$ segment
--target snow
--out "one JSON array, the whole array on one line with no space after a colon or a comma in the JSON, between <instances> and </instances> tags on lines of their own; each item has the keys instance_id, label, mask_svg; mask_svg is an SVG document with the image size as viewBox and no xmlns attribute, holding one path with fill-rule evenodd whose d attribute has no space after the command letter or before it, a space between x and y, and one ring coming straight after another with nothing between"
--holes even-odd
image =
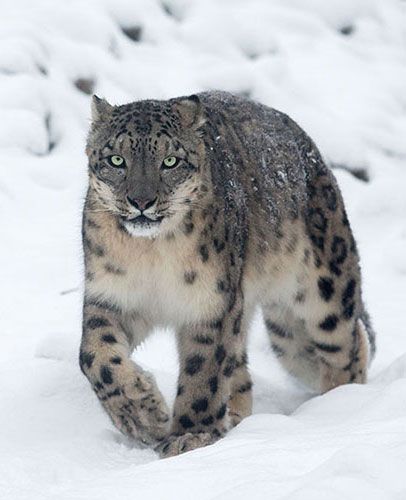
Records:
<instances>
[{"instance_id":1,"label":"snow","mask_svg":"<svg viewBox=\"0 0 406 500\"><path fill-rule=\"evenodd\" d=\"M145 499L329 499L357 498L403 500L406 496L406 338L403 313L406 296L406 4L398 0L166 0L162 3L157 0L2 0L0 23L0 215L1 220L0 399L0 500ZM114 104L149 97L164 98L215 88L243 93L290 114L316 141L329 163L343 166L335 171L345 198L361 254L366 302L378 334L378 349L367 386L346 386L316 397L282 371L270 351L260 317L252 325L249 354L254 381L254 414L215 445L166 460L159 460L153 451L131 443L114 429L79 370L77 361L81 327L82 268L80 242L80 215L86 184L86 159L83 151L90 113L90 97L74 85L80 79ZM173 402L178 364L172 332L157 332L134 354L140 365L153 372L168 401ZM362 182L346 170L365 169L371 182ZM121 28L127 29L138 41L130 39Z\"/></svg>"}]
</instances>

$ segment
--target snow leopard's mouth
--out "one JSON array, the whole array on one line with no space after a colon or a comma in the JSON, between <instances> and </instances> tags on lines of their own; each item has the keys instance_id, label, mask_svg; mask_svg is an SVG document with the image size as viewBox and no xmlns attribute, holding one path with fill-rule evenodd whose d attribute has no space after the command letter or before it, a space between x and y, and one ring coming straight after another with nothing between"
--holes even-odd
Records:
<instances>
[{"instance_id":1,"label":"snow leopard's mouth","mask_svg":"<svg viewBox=\"0 0 406 500\"><path fill-rule=\"evenodd\" d=\"M153 219L143 214L140 215L132 219L126 219L125 222L139 226L152 225L158 225L162 222L163 216L160 216L155 219Z\"/></svg>"},{"instance_id":2,"label":"snow leopard's mouth","mask_svg":"<svg viewBox=\"0 0 406 500\"><path fill-rule=\"evenodd\" d=\"M159 227L164 217L160 216L155 219L150 218L143 214L131 219L122 219L122 224L129 234L133 236L140 237L154 237L159 231Z\"/></svg>"}]
</instances>

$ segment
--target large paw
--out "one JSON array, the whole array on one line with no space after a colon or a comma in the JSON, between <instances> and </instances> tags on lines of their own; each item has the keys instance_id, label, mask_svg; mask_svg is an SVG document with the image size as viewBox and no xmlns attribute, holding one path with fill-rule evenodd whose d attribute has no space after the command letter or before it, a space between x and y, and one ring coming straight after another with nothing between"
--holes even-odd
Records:
<instances>
[{"instance_id":1,"label":"large paw","mask_svg":"<svg viewBox=\"0 0 406 500\"><path fill-rule=\"evenodd\" d=\"M209 433L202 432L200 433L187 433L180 436L173 435L164 440L155 450L160 454L161 458L167 458L173 456L179 455L179 454L212 444L218 439Z\"/></svg>"},{"instance_id":2,"label":"large paw","mask_svg":"<svg viewBox=\"0 0 406 500\"><path fill-rule=\"evenodd\" d=\"M108 388L105 386L97 391L99 399L115 425L119 430L129 437L137 439L148 445L155 444L163 439L168 434L170 421L169 410L152 376L144 372L137 372L137 374L131 373L132 377L127 381L115 387Z\"/></svg>"}]
</instances>

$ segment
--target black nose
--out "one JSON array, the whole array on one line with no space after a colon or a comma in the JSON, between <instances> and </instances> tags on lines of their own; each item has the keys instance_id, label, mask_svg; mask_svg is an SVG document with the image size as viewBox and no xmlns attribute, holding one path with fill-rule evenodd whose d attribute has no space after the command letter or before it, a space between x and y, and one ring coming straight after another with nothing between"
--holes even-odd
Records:
<instances>
[{"instance_id":1,"label":"black nose","mask_svg":"<svg viewBox=\"0 0 406 500\"><path fill-rule=\"evenodd\" d=\"M127 195L127 199L130 204L139 210L142 211L146 210L154 204L157 198L157 197L151 200L151 199L131 198Z\"/></svg>"}]
</instances>

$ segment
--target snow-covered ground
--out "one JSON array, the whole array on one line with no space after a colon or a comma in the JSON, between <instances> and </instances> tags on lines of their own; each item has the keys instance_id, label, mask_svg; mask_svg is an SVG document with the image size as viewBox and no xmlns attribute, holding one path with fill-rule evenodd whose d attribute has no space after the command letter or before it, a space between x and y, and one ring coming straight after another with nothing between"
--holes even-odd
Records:
<instances>
[{"instance_id":1,"label":"snow-covered ground","mask_svg":"<svg viewBox=\"0 0 406 500\"><path fill-rule=\"evenodd\" d=\"M361 498L406 500L406 193L406 2L393 0L49 0L0 0L0 500L144 499L287 499L336 500ZM162 461L151 450L139 448L118 433L105 415L78 367L77 358L81 327L81 282L80 215L86 180L86 161L83 150L89 115L89 94L93 91L115 103L150 97L169 97L217 87L250 96L290 114L316 140L327 160L336 167L360 249L364 274L365 298L378 334L378 350L367 386L344 386L316 398L282 372L271 352L259 317L252 327L250 362L255 384L255 413L216 445ZM177 368L172 332L159 331L134 354L141 364L154 372L167 399L173 400ZM370 182L361 181L347 170L355 171Z\"/></svg>"}]
</instances>

